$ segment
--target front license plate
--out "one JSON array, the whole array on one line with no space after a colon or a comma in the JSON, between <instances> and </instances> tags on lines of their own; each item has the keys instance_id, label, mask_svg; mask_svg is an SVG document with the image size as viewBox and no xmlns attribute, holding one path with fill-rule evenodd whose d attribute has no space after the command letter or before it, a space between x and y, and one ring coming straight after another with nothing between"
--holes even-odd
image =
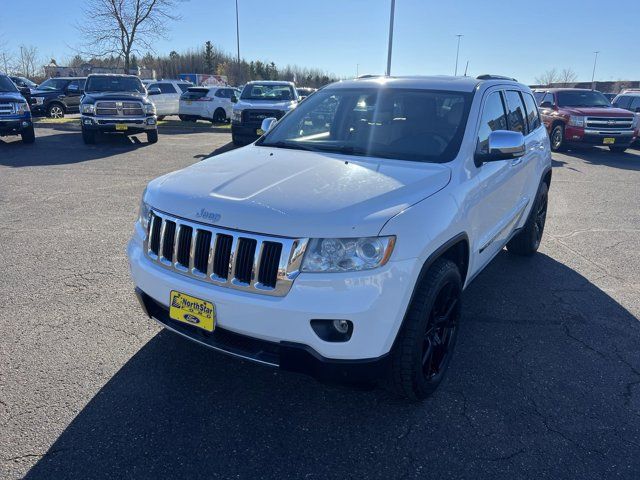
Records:
<instances>
[{"instance_id":1,"label":"front license plate","mask_svg":"<svg viewBox=\"0 0 640 480\"><path fill-rule=\"evenodd\" d=\"M170 309L169 314L172 319L212 332L215 328L216 314L215 307L213 303L188 295L178 291L171 291L170 296Z\"/></svg>"},{"instance_id":2,"label":"front license plate","mask_svg":"<svg viewBox=\"0 0 640 480\"><path fill-rule=\"evenodd\" d=\"M603 139L603 144L614 144L615 142L615 138L612 138L608 137Z\"/></svg>"},{"instance_id":3,"label":"front license plate","mask_svg":"<svg viewBox=\"0 0 640 480\"><path fill-rule=\"evenodd\" d=\"M115 127L116 131L126 131L128 128L129 127L125 124L116 124Z\"/></svg>"},{"instance_id":4,"label":"front license plate","mask_svg":"<svg viewBox=\"0 0 640 480\"><path fill-rule=\"evenodd\" d=\"M256 132L257 135L262 136L264 134L264 130L260 129L257 129Z\"/></svg>"}]
</instances>

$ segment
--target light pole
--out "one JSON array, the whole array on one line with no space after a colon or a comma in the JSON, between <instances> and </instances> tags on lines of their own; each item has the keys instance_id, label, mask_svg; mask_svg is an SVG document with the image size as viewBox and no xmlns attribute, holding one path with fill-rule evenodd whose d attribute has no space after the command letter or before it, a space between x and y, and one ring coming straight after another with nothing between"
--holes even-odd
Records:
<instances>
[{"instance_id":1,"label":"light pole","mask_svg":"<svg viewBox=\"0 0 640 480\"><path fill-rule=\"evenodd\" d=\"M594 62L592 76L592 90L595 90L595 74L597 61L598 55L600 52L595 50L594 55L595 53Z\"/></svg>"},{"instance_id":2,"label":"light pole","mask_svg":"<svg viewBox=\"0 0 640 480\"><path fill-rule=\"evenodd\" d=\"M387 63L386 76L390 76L391 66L392 52L393 38L394 18L395 4L395 0L391 0L390 22L389 31L388 54Z\"/></svg>"},{"instance_id":3,"label":"light pole","mask_svg":"<svg viewBox=\"0 0 640 480\"><path fill-rule=\"evenodd\" d=\"M238 4L238 0L235 0L236 12L236 23L237 43L237 60L239 64L240 62L240 56L239 35L239 25Z\"/></svg>"},{"instance_id":4,"label":"light pole","mask_svg":"<svg viewBox=\"0 0 640 480\"><path fill-rule=\"evenodd\" d=\"M461 38L464 35L460 34L457 34L458 39L457 44L457 48L456 59L454 76L457 76L458 64L459 54Z\"/></svg>"}]
</instances>

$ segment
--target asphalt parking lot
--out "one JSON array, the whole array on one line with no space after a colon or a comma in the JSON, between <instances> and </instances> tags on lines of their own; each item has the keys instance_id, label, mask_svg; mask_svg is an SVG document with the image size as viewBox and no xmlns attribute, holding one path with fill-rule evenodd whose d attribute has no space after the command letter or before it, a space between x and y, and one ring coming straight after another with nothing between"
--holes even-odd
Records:
<instances>
[{"instance_id":1,"label":"asphalt parking lot","mask_svg":"<svg viewBox=\"0 0 640 480\"><path fill-rule=\"evenodd\" d=\"M157 175L189 165L229 146L229 133L171 131L153 145L113 136L94 146L84 146L78 132L38 127L36 144L28 147L15 140L0 140L0 230L3 304L0 313L0 479L177 478L492 478L640 479L640 159L640 150L617 155L598 148L555 156L547 228L540 254L527 260L501 253L467 290L460 337L447 379L433 397L421 404L405 403L380 389L365 390L325 384L222 356L160 329L144 317L133 294L125 253L143 186Z\"/></svg>"}]
</instances>

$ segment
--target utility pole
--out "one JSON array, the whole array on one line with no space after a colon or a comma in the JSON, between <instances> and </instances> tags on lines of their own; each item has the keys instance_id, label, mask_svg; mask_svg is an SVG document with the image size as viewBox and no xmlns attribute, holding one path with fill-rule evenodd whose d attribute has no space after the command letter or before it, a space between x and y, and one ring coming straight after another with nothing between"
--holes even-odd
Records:
<instances>
[{"instance_id":1,"label":"utility pole","mask_svg":"<svg viewBox=\"0 0 640 480\"><path fill-rule=\"evenodd\" d=\"M356 64L356 78L360 77L359 76L359 64Z\"/></svg>"},{"instance_id":2,"label":"utility pole","mask_svg":"<svg viewBox=\"0 0 640 480\"><path fill-rule=\"evenodd\" d=\"M390 22L389 31L388 54L387 63L386 76L390 76L391 70L392 51L393 41L394 18L395 4L395 0L391 0Z\"/></svg>"},{"instance_id":3,"label":"utility pole","mask_svg":"<svg viewBox=\"0 0 640 480\"><path fill-rule=\"evenodd\" d=\"M236 23L237 43L237 60L239 64L240 62L240 56L239 35L239 25L238 4L238 0L235 0L236 12Z\"/></svg>"},{"instance_id":4,"label":"utility pole","mask_svg":"<svg viewBox=\"0 0 640 480\"><path fill-rule=\"evenodd\" d=\"M455 65L455 69L454 76L457 76L458 64L459 54L461 38L464 35L460 34L455 35L458 37L457 46L456 60Z\"/></svg>"},{"instance_id":5,"label":"utility pole","mask_svg":"<svg viewBox=\"0 0 640 480\"><path fill-rule=\"evenodd\" d=\"M592 76L592 90L595 90L595 74L597 61L598 55L600 52L595 50L594 55L595 53L594 62Z\"/></svg>"}]
</instances>

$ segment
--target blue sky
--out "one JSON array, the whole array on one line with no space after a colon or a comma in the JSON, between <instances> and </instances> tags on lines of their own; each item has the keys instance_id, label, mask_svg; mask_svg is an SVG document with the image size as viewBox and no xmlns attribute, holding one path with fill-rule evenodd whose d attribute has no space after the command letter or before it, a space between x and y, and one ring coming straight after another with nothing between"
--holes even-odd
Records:
<instances>
[{"instance_id":1,"label":"blue sky","mask_svg":"<svg viewBox=\"0 0 640 480\"><path fill-rule=\"evenodd\" d=\"M640 79L640 63L638 56L640 41L640 0L618 0L613 8L604 8L600 0L538 0L534 2L483 0L397 0L392 74L454 74L457 33L464 34L461 45L459 72L469 60L469 74L493 73L514 76L525 83L532 83L537 75L551 68L572 68L581 80L590 80L595 50L600 50L596 79L601 80ZM240 53L244 58L274 61L277 65L295 64L320 68L341 76L354 76L358 65L359 73L383 73L385 68L390 0L240 0ZM83 0L40 0L18 1L0 0L0 36L14 52L21 43L38 46L42 59L55 58L59 61L72 56L71 47L80 47L74 24L83 20ZM225 51L235 52L235 0L189 0L180 5L182 20L170 25L167 40L157 42L156 52L163 53L196 47L209 40Z\"/></svg>"}]
</instances>

